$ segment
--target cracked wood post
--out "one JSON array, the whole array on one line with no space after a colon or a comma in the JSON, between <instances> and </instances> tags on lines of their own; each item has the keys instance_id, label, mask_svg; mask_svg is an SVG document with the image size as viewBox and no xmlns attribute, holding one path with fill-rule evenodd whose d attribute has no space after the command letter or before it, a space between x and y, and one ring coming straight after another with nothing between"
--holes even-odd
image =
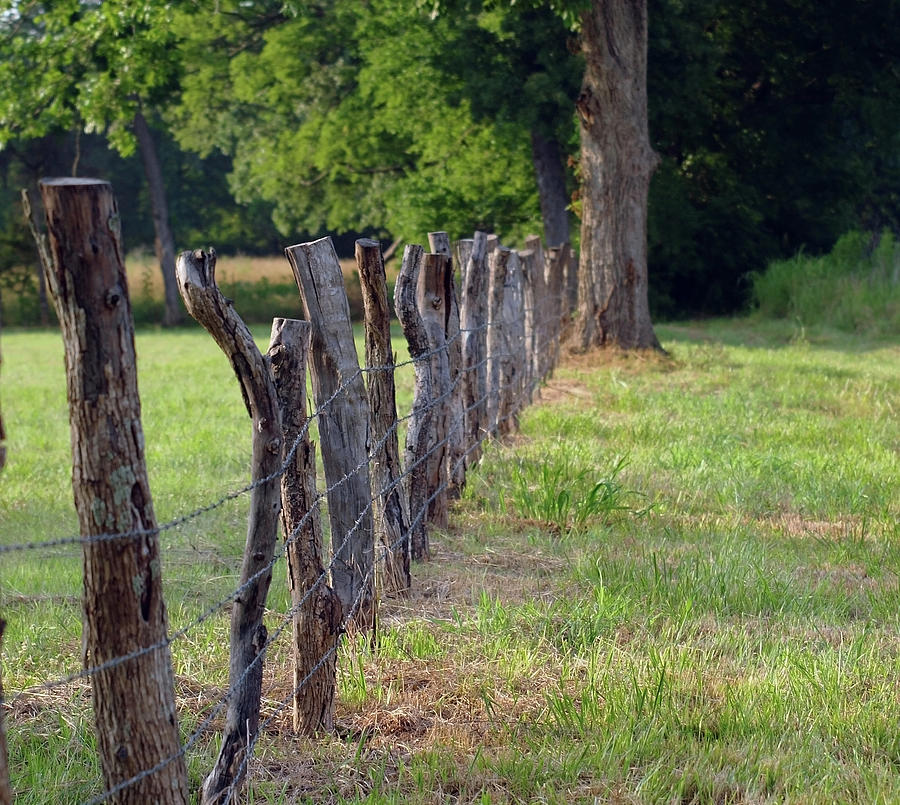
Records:
<instances>
[{"instance_id":1,"label":"cracked wood post","mask_svg":"<svg viewBox=\"0 0 900 805\"><path fill-rule=\"evenodd\" d=\"M296 733L309 736L334 730L337 646L342 615L341 602L327 582L327 571L322 565L323 541L319 498L316 489L315 449L308 432L306 385L306 367L311 329L309 323L293 319L274 318L267 354L281 413L282 431L282 464L285 468L281 483L283 537L286 543L288 581L292 605L293 683L293 726Z\"/></svg>"},{"instance_id":2,"label":"cracked wood post","mask_svg":"<svg viewBox=\"0 0 900 805\"><path fill-rule=\"evenodd\" d=\"M531 235L526 238L526 248L533 252L531 278L533 290L534 308L534 362L533 375L535 385L539 386L544 380L548 370L549 362L551 314L549 308L548 290L545 271L545 257L540 237L536 235Z\"/></svg>"},{"instance_id":3,"label":"cracked wood post","mask_svg":"<svg viewBox=\"0 0 900 805\"><path fill-rule=\"evenodd\" d=\"M504 379L504 385L501 391L498 415L498 425L501 435L510 433L518 429L517 413L522 406L524 363L524 327L523 282L521 263L518 253L513 250L509 256L504 288L502 314L507 355L501 364L501 373Z\"/></svg>"},{"instance_id":4,"label":"cracked wood post","mask_svg":"<svg viewBox=\"0 0 900 805\"><path fill-rule=\"evenodd\" d=\"M537 384L535 371L536 359L536 302L534 292L534 277L536 261L535 250L527 249L518 252L522 270L523 288L523 324L524 336L523 359L524 363L523 370L524 404L533 402L534 394Z\"/></svg>"},{"instance_id":5,"label":"cracked wood post","mask_svg":"<svg viewBox=\"0 0 900 805\"><path fill-rule=\"evenodd\" d=\"M221 802L233 788L239 785L246 772L246 742L254 740L258 730L264 655L267 633L263 620L267 595L272 575L270 564L275 551L281 503L279 471L281 467L282 428L277 396L267 360L260 353L248 328L218 288L215 277L216 256L214 251L183 251L176 260L178 288L189 314L206 329L227 357L237 376L245 405L252 421L252 479L254 483L268 479L251 490L246 541L239 580L241 592L234 600L231 615L230 639L229 692L222 743L216 763L202 785L201 802L205 805Z\"/></svg>"},{"instance_id":6,"label":"cracked wood post","mask_svg":"<svg viewBox=\"0 0 900 805\"><path fill-rule=\"evenodd\" d=\"M511 251L498 245L489 252L488 313L488 325L486 341L488 393L485 431L493 437L497 434L499 410L504 381L502 369L507 351L506 338L503 319L503 300L508 262Z\"/></svg>"},{"instance_id":7,"label":"cracked wood post","mask_svg":"<svg viewBox=\"0 0 900 805\"><path fill-rule=\"evenodd\" d=\"M411 557L417 561L426 561L429 556L428 532L426 523L429 492L428 488L427 465L428 437L434 412L430 405L433 396L432 391L431 364L427 356L429 349L428 336L416 303L416 294L424 251L420 245L407 245L404 251L402 263L395 285L394 306L409 347L410 355L414 363L415 381L413 396L413 406L407 429L405 451L406 485L409 503Z\"/></svg>"},{"instance_id":8,"label":"cracked wood post","mask_svg":"<svg viewBox=\"0 0 900 805\"><path fill-rule=\"evenodd\" d=\"M451 246L448 233L441 231L428 233L429 245L432 252L446 256L451 261L447 274L447 297L445 334L448 348L451 394L448 403L449 430L448 437L448 498L459 499L465 484L464 437L464 425L462 389L462 355L460 325L459 298L455 277Z\"/></svg>"},{"instance_id":9,"label":"cracked wood post","mask_svg":"<svg viewBox=\"0 0 900 805\"><path fill-rule=\"evenodd\" d=\"M477 464L481 454L480 443L483 439L486 420L487 385L486 348L487 307L487 234L476 231L463 274L464 278L461 295L460 316L461 341L464 378L463 383L463 393L465 424L466 466L471 467Z\"/></svg>"},{"instance_id":10,"label":"cracked wood post","mask_svg":"<svg viewBox=\"0 0 900 805\"><path fill-rule=\"evenodd\" d=\"M73 465L73 491L82 537L127 533L130 537L83 542L84 666L89 669L143 649L147 652L92 674L92 695L98 744L105 787L109 791L161 763L166 765L108 797L114 803L187 803L188 779L178 735L166 609L163 599L157 526L146 472L132 320L117 207L111 186L105 181L71 178L42 180L40 187L48 221L51 289L64 340Z\"/></svg>"},{"instance_id":11,"label":"cracked wood post","mask_svg":"<svg viewBox=\"0 0 900 805\"><path fill-rule=\"evenodd\" d=\"M328 507L332 547L332 586L343 604L345 623L348 619L362 632L375 630L376 602L374 591L374 538L368 453L370 446L368 407L365 385L359 366L341 268L331 240L326 238L290 246L285 250L301 295L306 317L312 326L310 374L315 405L319 409L318 426L328 494Z\"/></svg>"},{"instance_id":12,"label":"cracked wood post","mask_svg":"<svg viewBox=\"0 0 900 805\"><path fill-rule=\"evenodd\" d=\"M416 305L422 319L428 342L429 359L431 366L431 397L428 403L432 408L428 438L428 456L426 460L429 502L428 521L441 528L446 528L448 521L449 450L451 378L449 364L449 352L446 340L446 311L448 306L447 287L451 260L442 254L424 254L423 261L416 288Z\"/></svg>"},{"instance_id":13,"label":"cracked wood post","mask_svg":"<svg viewBox=\"0 0 900 805\"><path fill-rule=\"evenodd\" d=\"M372 442L375 448L372 471L372 489L375 526L376 562L376 580L380 588L387 592L406 592L411 586L409 551L409 513L401 480L402 472L399 449L394 371L395 357L391 344L390 317L384 264L379 241L361 238L355 242L355 254L363 297L365 320L365 355L367 370L367 390Z\"/></svg>"}]
</instances>

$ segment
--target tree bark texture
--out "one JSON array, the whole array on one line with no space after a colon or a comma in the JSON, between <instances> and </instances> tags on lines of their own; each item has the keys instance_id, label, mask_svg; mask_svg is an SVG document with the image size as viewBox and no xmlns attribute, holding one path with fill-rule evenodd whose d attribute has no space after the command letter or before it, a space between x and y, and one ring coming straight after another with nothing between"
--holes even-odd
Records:
<instances>
[{"instance_id":1,"label":"tree bark texture","mask_svg":"<svg viewBox=\"0 0 900 805\"><path fill-rule=\"evenodd\" d=\"M544 239L551 247L570 241L568 213L568 199L564 161L559 143L554 138L547 138L537 131L532 129L531 136L532 162L535 170L544 231Z\"/></svg>"},{"instance_id":2,"label":"tree bark texture","mask_svg":"<svg viewBox=\"0 0 900 805\"><path fill-rule=\"evenodd\" d=\"M496 435L500 402L502 391L502 375L501 368L508 352L505 337L503 315L503 299L510 249L498 247L490 251L488 262L489 273L488 290L488 325L486 341L488 394L487 407L486 432L492 436Z\"/></svg>"},{"instance_id":3,"label":"tree bark texture","mask_svg":"<svg viewBox=\"0 0 900 805\"><path fill-rule=\"evenodd\" d=\"M476 231L463 275L460 309L460 321L462 354L463 390L465 424L466 468L476 465L481 455L480 443L483 437L487 419L487 373L486 350L488 274L487 265L487 234Z\"/></svg>"},{"instance_id":4,"label":"tree bark texture","mask_svg":"<svg viewBox=\"0 0 900 805\"><path fill-rule=\"evenodd\" d=\"M315 404L320 411L318 424L328 495L328 506L332 546L332 586L342 602L345 614L362 631L375 629L376 605L374 593L374 541L368 452L370 447L368 404L365 385L359 366L341 268L331 240L326 238L289 247L285 250L299 288L306 316L312 326L310 373Z\"/></svg>"},{"instance_id":5,"label":"tree bark texture","mask_svg":"<svg viewBox=\"0 0 900 805\"><path fill-rule=\"evenodd\" d=\"M386 277L380 245L376 240L360 239L355 243L355 255L361 283L365 320L365 357L367 369L367 389L372 443L376 447L372 467L376 554L376 581L382 591L393 593L407 591L411 585L409 551L409 520L408 503L401 480L402 474L397 427L396 393L394 375L395 356L392 349Z\"/></svg>"},{"instance_id":6,"label":"tree bark texture","mask_svg":"<svg viewBox=\"0 0 900 805\"><path fill-rule=\"evenodd\" d=\"M327 583L327 571L322 564L323 540L319 499L316 488L315 449L308 435L306 409L306 367L310 337L310 323L291 319L276 318L273 322L269 348L267 354L281 412L282 434L282 463L285 468L281 481L282 517L292 609L292 638L294 662L293 726L296 733L309 736L333 730L336 680L336 648L342 620L342 607L339 599Z\"/></svg>"},{"instance_id":7,"label":"tree bark texture","mask_svg":"<svg viewBox=\"0 0 900 805\"><path fill-rule=\"evenodd\" d=\"M414 363L415 378L413 396L413 406L407 429L405 451L405 461L410 521L410 547L412 559L425 562L429 556L428 532L426 523L428 518L428 442L432 418L436 415L432 406L432 367L428 357L429 345L427 332L418 308L416 299L424 252L420 245L409 245L405 248L400 271L395 284L394 307L408 344L410 355Z\"/></svg>"},{"instance_id":8,"label":"tree bark texture","mask_svg":"<svg viewBox=\"0 0 900 805\"><path fill-rule=\"evenodd\" d=\"M109 183L88 179L43 180L40 186L47 217L52 270L48 278L64 340L73 463L73 489L82 537L126 533L134 536L109 540L87 541L83 544L84 667L90 669L144 648L145 654L92 674L92 696L104 782L108 791L164 761L169 761L160 771L140 779L109 797L113 803L186 803L188 798L187 774L180 748L176 719L173 673L167 639L167 617L161 589L161 567L156 523L145 467L132 321L116 201Z\"/></svg>"},{"instance_id":9,"label":"tree bark texture","mask_svg":"<svg viewBox=\"0 0 900 805\"><path fill-rule=\"evenodd\" d=\"M448 412L449 421L448 446L448 469L449 475L448 498L458 500L465 485L464 438L464 423L462 391L462 356L459 301L450 241L447 233L442 231L428 234L430 250L434 253L444 255L450 262L447 273L447 298L445 335L448 347L448 352L451 389Z\"/></svg>"},{"instance_id":10,"label":"tree bark texture","mask_svg":"<svg viewBox=\"0 0 900 805\"><path fill-rule=\"evenodd\" d=\"M165 186L154 140L146 120L141 111L137 111L134 117L133 126L144 168L151 204L155 235L155 250L162 274L164 286L164 301L165 305L163 326L173 326L183 322L175 273L175 247L171 230Z\"/></svg>"},{"instance_id":11,"label":"tree bark texture","mask_svg":"<svg viewBox=\"0 0 900 805\"><path fill-rule=\"evenodd\" d=\"M222 744L214 767L202 785L201 802L207 805L222 802L244 777L247 764L247 740L253 741L258 730L264 655L268 636L263 621L266 600L272 576L271 564L276 545L281 502L279 475L282 447L282 428L277 396L267 360L261 355L248 328L218 288L215 277L216 256L214 250L180 253L176 265L179 288L187 310L210 334L227 357L236 374L245 404L252 421L252 480L256 482L271 478L251 490L247 534L239 580L240 594L235 597L231 613L229 679L230 686Z\"/></svg>"},{"instance_id":12,"label":"tree bark texture","mask_svg":"<svg viewBox=\"0 0 900 805\"><path fill-rule=\"evenodd\" d=\"M449 352L446 340L446 328L447 310L449 306L448 291L450 259L444 255L430 253L424 255L416 291L416 304L423 322L428 341L429 359L431 366L431 400L432 414L428 436L428 456L426 461L428 482L429 506L428 521L441 528L446 528L448 521L449 443L452 387L451 382Z\"/></svg>"},{"instance_id":13,"label":"tree bark texture","mask_svg":"<svg viewBox=\"0 0 900 805\"><path fill-rule=\"evenodd\" d=\"M612 345L625 349L660 348L650 320L647 290L647 206L650 178L660 160L650 146L648 131L646 75L647 65L647 0L606 0L594 3L582 15L582 50L585 60L585 72L577 107L581 140L582 206L580 285L575 337L581 347Z\"/></svg>"}]
</instances>

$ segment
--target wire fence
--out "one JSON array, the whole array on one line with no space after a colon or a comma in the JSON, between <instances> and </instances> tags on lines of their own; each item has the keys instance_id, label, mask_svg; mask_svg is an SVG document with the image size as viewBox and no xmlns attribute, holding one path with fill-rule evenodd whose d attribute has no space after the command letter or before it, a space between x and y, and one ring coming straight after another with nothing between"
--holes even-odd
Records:
<instances>
[{"instance_id":1,"label":"wire fence","mask_svg":"<svg viewBox=\"0 0 900 805\"><path fill-rule=\"evenodd\" d=\"M413 411L399 417L395 411L392 424L366 451L365 460L319 490L305 514L283 538L270 560L228 593L207 606L189 622L169 632L164 639L94 665L15 691L6 690L7 711L20 700L82 681L188 639L201 625L223 613L284 560L311 518L321 517L324 505L348 481L379 459L388 440L397 438L399 431L415 416L434 411L449 412L449 426L429 442L427 450L407 459L402 472L380 488L373 488L366 504L346 533L332 536L331 558L313 583L280 615L253 660L214 702L194 729L182 739L178 751L112 786L88 801L90 805L116 799L117 795L192 753L204 737L208 736L232 698L272 652L299 612L316 592L329 583L337 558L350 543L379 499L396 489L405 491L412 474L447 448L472 415L494 399L509 395L513 404L479 432L446 467L437 486L428 490L427 500L409 512L409 529L388 545L375 545L378 554L367 570L355 599L340 619L339 635L351 631L363 597L389 552L408 550L409 534L429 520L429 506L452 486L451 480L480 453L482 443L514 428L518 415L556 364L563 321L570 315L559 282L554 293L545 293L530 309L520 303L518 315L530 318L530 344L511 343L508 320L504 337L491 339L500 349L461 366L448 387L432 398L414 401ZM91 535L66 535L45 540L0 544L0 556L17 553L43 555L56 549L154 537L179 529L281 478L295 462L297 450L315 425L360 378L411 367L420 371L437 355L450 352L458 341L504 328L504 320L495 316L473 328L458 328L441 345L402 362L358 368L354 374L343 378L335 391L309 414L277 470L150 529ZM241 761L221 802L230 803L238 796L253 752L265 732L325 664L332 661L341 644L339 639L286 694L274 702L274 708L247 739ZM530 371L521 370L492 386L488 384L477 398L464 405L460 403L461 386L494 361L523 361L522 347ZM538 270L554 271L549 262ZM17 729L14 720L9 731Z\"/></svg>"}]
</instances>

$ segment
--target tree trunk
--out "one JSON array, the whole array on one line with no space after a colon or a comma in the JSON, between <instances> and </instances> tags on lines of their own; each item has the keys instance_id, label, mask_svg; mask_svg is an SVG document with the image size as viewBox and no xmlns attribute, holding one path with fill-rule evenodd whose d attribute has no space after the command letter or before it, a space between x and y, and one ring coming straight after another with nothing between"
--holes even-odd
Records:
<instances>
[{"instance_id":1,"label":"tree trunk","mask_svg":"<svg viewBox=\"0 0 900 805\"><path fill-rule=\"evenodd\" d=\"M581 93L576 105L580 121L582 188L581 262L579 284L579 307L575 338L582 348L611 345L626 349L659 347L650 318L647 291L647 206L650 178L660 160L650 146L648 131L646 77L647 61L647 0L595 0L582 16L582 49L586 64Z\"/></svg>"},{"instance_id":2,"label":"tree trunk","mask_svg":"<svg viewBox=\"0 0 900 805\"><path fill-rule=\"evenodd\" d=\"M267 360L262 356L245 324L219 290L215 278L215 252L198 251L181 253L177 262L179 286L189 313L207 330L228 358L238 379L245 404L252 420L252 479L257 484L251 491L246 541L239 580L240 592L233 601L230 630L229 695L222 743L216 763L202 786L201 803L211 805L221 802L245 776L250 746L255 742L258 728L264 657L268 635L263 619L272 573L271 564L276 544L281 502L279 475L281 464L282 426L277 396Z\"/></svg>"},{"instance_id":3,"label":"tree trunk","mask_svg":"<svg viewBox=\"0 0 900 805\"><path fill-rule=\"evenodd\" d=\"M115 200L109 183L87 179L64 179L41 182L53 267L48 279L64 338L73 459L73 488L81 535L128 534L128 538L84 541L84 667L93 669L143 649L135 658L93 672L92 694L101 764L107 790L123 787L109 798L116 803L187 803L188 796L187 774L180 748L175 709L173 672L167 638L167 617L162 595L159 544L144 460L132 321ZM159 772L141 777L143 772L165 762Z\"/></svg>"},{"instance_id":4,"label":"tree trunk","mask_svg":"<svg viewBox=\"0 0 900 805\"><path fill-rule=\"evenodd\" d=\"M373 504L378 555L376 559L376 580L382 590L393 593L408 591L411 584L409 556L409 512L401 481L403 473L400 458L397 428L396 396L393 365L395 361L391 342L390 317L384 264L378 240L359 239L355 245L355 254L363 297L365 317L365 357L368 370L367 387L372 442L376 449L372 466Z\"/></svg>"},{"instance_id":5,"label":"tree trunk","mask_svg":"<svg viewBox=\"0 0 900 805\"><path fill-rule=\"evenodd\" d=\"M536 177L544 229L544 239L549 246L557 246L570 240L565 169L559 143L553 138L548 139L535 130L531 131L532 160Z\"/></svg>"},{"instance_id":6,"label":"tree trunk","mask_svg":"<svg viewBox=\"0 0 900 805\"><path fill-rule=\"evenodd\" d=\"M315 450L308 433L306 410L306 366L310 336L310 323L277 317L273 322L268 357L281 411L283 442L282 460L286 467L281 482L283 532L287 548L288 581L292 604L292 637L294 660L293 726L296 733L309 736L333 730L336 677L336 647L343 615L340 600L327 583L327 572L322 564L323 546L320 506L315 483Z\"/></svg>"},{"instance_id":7,"label":"tree trunk","mask_svg":"<svg viewBox=\"0 0 900 805\"><path fill-rule=\"evenodd\" d=\"M137 111L134 116L133 125L145 171L151 204L155 234L155 251L163 277L165 310L163 322L163 326L174 326L182 323L183 318L175 274L175 248L170 226L165 187L154 141L148 125L141 111Z\"/></svg>"}]
</instances>

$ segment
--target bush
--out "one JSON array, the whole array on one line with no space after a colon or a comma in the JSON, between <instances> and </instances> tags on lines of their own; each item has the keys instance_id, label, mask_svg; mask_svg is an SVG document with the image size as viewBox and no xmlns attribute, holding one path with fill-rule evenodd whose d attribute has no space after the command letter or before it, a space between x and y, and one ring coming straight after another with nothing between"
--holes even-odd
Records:
<instances>
[{"instance_id":1,"label":"bush","mask_svg":"<svg viewBox=\"0 0 900 805\"><path fill-rule=\"evenodd\" d=\"M846 331L878 335L900 335L900 245L891 233L885 232L873 246L871 234L852 232L839 239L829 254L813 257L800 253L792 258L771 263L765 272L751 275L753 301L760 315L769 318L794 318L804 326L825 325Z\"/></svg>"}]
</instances>

